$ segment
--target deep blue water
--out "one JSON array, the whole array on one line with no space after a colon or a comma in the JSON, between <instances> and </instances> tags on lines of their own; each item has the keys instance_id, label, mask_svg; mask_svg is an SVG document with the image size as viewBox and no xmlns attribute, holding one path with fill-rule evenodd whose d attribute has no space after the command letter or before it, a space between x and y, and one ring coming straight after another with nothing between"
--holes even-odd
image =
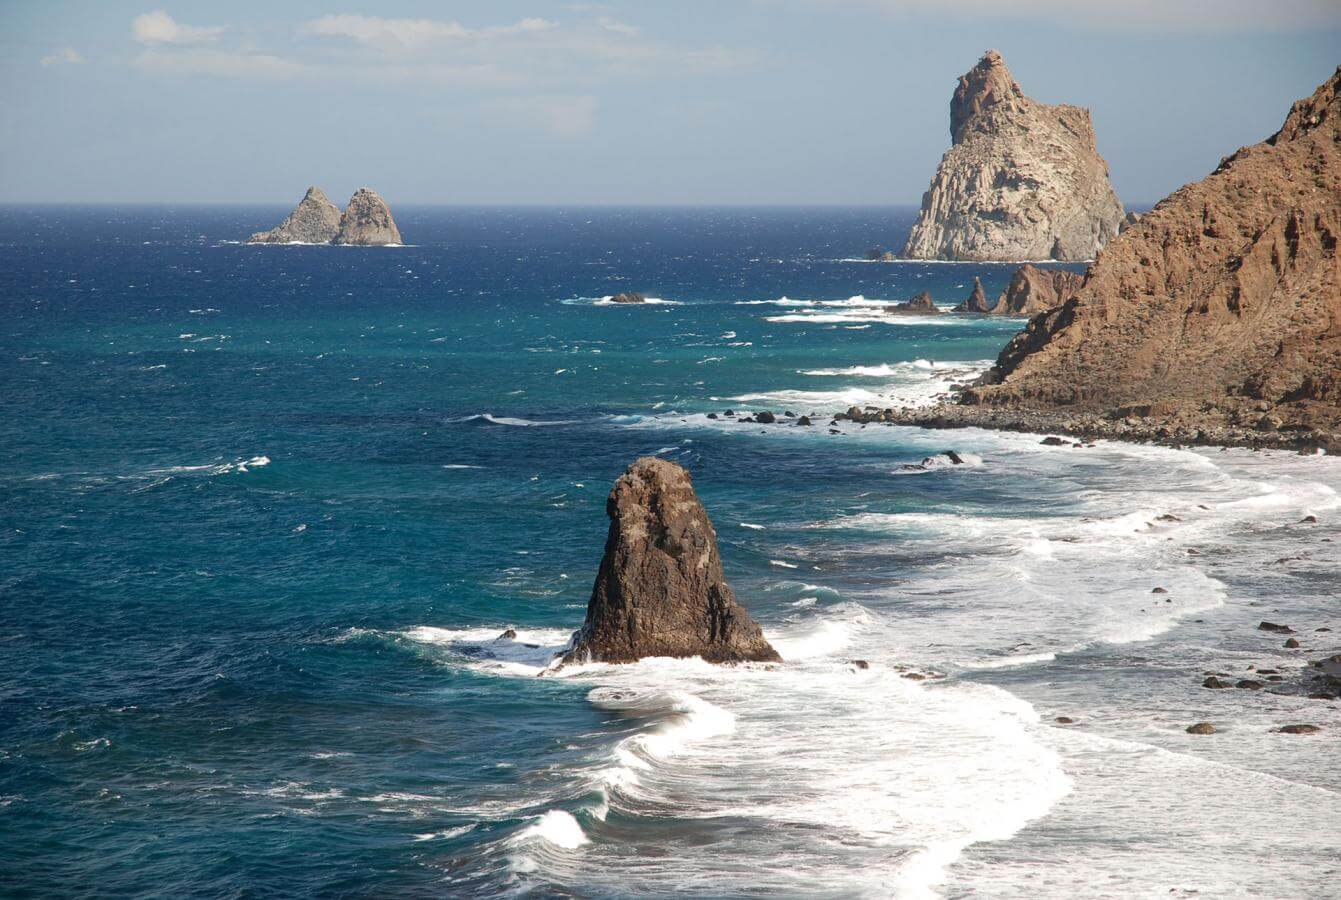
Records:
<instances>
[{"instance_id":1,"label":"deep blue water","mask_svg":"<svg viewBox=\"0 0 1341 900\"><path fill-rule=\"evenodd\" d=\"M865 882L835 884L827 864L884 878L922 848L982 840L971 830L922 838L914 820L881 829L776 809L715 762L696 771L690 745L646 756L675 761L641 776L643 791L597 788L613 751L683 718L704 751L745 757L755 726L786 742L788 714L745 702L740 684L656 692L629 708L601 695L604 675L534 678L532 647L508 648L501 669L481 637L514 625L542 645L580 624L605 534L604 499L613 480L636 456L658 452L688 467L719 530L728 578L771 636L837 672L853 654L917 664L963 680L974 704L1002 684L1041 707L1055 672L1016 689L981 666L1031 639L1036 650L1079 653L1096 671L1116 664L1098 650L1130 639L1092 630L1112 608L1113 579L1163 571L1164 558L1121 552L1087 583L1057 593L1094 599L1073 621L1058 613L1056 641L1011 608L964 654L915 631L929 623L957 635L975 592L1006 576L976 571L1001 537L969 528L991 514L1003 529L1077 527L1088 516L1130 513L1136 473L1158 470L1170 492L1205 476L1197 454L1034 457L1031 439L890 429L862 434L724 424L702 414L729 408L828 413L868 397L931 396L936 370L993 358L1018 321L890 319L852 296L895 302L926 288L946 307L961 300L978 274L992 296L1006 284L1011 266L849 262L873 245L899 246L913 216L905 209L398 209L408 248L252 247L230 242L279 220L283 209L42 208L0 210L0 448L0 893L16 895L419 895L520 893L618 896L679 888L720 896L753 892L882 893ZM1055 779L1018 789L1041 797L1079 778L1062 749L1032 744L995 784L1055 765ZM964 477L892 475L946 445L982 455L986 464ZM960 745L1007 758L1035 723L964 736ZM1224 572L1212 590L1170 562L1165 580L1186 578L1190 611L1225 603ZM889 796L887 823L969 775L951 773L919 793ZM910 723L940 716L928 691L863 699L865 712L932 700ZM675 302L630 308L602 306L595 299L628 289ZM857 770L872 738L856 730L833 748ZM934 759L954 754L942 733L897 750ZM1300 503L1330 510L1333 470ZM569 841L552 811L571 813L584 843ZM691 809L739 789L730 812ZM878 734L917 734L915 725L874 725ZM1336 585L1322 574L1299 605ZM847 693L824 700L840 723ZM868 793L833 800L841 808L869 803ZM695 862L705 853L727 861L711 872ZM942 878L910 881L909 897ZM777 305L781 298L834 305Z\"/></svg>"}]
</instances>

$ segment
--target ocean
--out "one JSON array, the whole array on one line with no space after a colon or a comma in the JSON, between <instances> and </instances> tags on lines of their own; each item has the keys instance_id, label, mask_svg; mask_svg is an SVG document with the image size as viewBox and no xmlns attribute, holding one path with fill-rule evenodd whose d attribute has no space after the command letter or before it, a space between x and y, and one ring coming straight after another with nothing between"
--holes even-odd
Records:
<instances>
[{"instance_id":1,"label":"ocean","mask_svg":"<svg viewBox=\"0 0 1341 900\"><path fill-rule=\"evenodd\" d=\"M1341 623L1341 462L1329 456L1119 444L1043 446L1038 435L835 424L825 415L853 405L923 403L981 371L1022 323L1007 319L887 316L881 307L927 289L944 308L963 300L979 275L991 297L1006 285L1012 265L861 261L870 246L899 247L916 213L909 209L660 209L396 208L408 247L250 247L237 241L282 219L284 208L46 207L0 209L0 848L0 892L7 896L632 896L1007 897L1332 896L1341 874L1333 824L1341 818L1341 703L1309 698L1307 662L1336 652ZM728 581L786 660L782 666L721 667L668 659L540 673L582 620L606 532L605 495L627 464L650 453L685 465L716 527ZM738 424L723 412L817 413L816 426ZM603 298L632 289L662 302L623 307ZM1208 673L1262 688L1205 689ZM1288 624L1301 649L1257 625ZM1273 731L1294 722L1321 726L1310 736Z\"/></svg>"}]
</instances>

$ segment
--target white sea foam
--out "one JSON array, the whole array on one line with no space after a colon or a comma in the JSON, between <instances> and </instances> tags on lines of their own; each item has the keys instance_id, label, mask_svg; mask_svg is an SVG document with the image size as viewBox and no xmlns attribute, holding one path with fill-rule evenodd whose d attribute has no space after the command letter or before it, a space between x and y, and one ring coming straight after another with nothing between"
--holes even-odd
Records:
<instances>
[{"instance_id":1,"label":"white sea foam","mask_svg":"<svg viewBox=\"0 0 1341 900\"><path fill-rule=\"evenodd\" d=\"M575 424L578 420L530 420L518 417L496 416L491 413L483 413L450 420L457 423L468 422L481 422L490 424L517 427L530 427L553 426Z\"/></svg>"},{"instance_id":2,"label":"white sea foam","mask_svg":"<svg viewBox=\"0 0 1341 900\"><path fill-rule=\"evenodd\" d=\"M537 839L545 841L557 847L568 850L574 850L590 842L574 815L562 810L551 810L538 817L535 823L521 833L520 838L524 840Z\"/></svg>"}]
</instances>

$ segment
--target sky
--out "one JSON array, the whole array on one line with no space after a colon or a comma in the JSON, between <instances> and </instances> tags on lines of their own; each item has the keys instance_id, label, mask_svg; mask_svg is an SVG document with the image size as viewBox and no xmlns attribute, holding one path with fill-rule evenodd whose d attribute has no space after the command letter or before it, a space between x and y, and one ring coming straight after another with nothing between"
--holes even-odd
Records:
<instances>
[{"instance_id":1,"label":"sky","mask_svg":"<svg viewBox=\"0 0 1341 900\"><path fill-rule=\"evenodd\" d=\"M1132 206L1144 206L1211 171L1222 157L1277 130L1293 101L1309 94L1341 64L1341 0L633 0L598 3L309 0L145 3L0 0L0 202L293 203L314 183L338 202L365 184L396 204L917 204L949 142L949 101L957 79L989 48L999 49L1027 95L1044 102L1088 106L1119 197Z\"/></svg>"}]
</instances>

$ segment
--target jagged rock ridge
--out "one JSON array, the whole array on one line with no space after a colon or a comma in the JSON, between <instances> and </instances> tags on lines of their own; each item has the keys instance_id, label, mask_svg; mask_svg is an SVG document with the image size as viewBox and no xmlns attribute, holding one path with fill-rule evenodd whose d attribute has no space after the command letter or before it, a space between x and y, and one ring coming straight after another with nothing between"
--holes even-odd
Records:
<instances>
[{"instance_id":1,"label":"jagged rock ridge","mask_svg":"<svg viewBox=\"0 0 1341 900\"><path fill-rule=\"evenodd\" d=\"M255 233L249 238L249 243L308 243L319 244L332 242L339 229L341 215L339 210L318 187L311 186L297 206L276 229Z\"/></svg>"},{"instance_id":2,"label":"jagged rock ridge","mask_svg":"<svg viewBox=\"0 0 1341 900\"><path fill-rule=\"evenodd\" d=\"M1294 105L1280 130L1262 143L1238 150L1203 180L1183 187L1129 226L1100 255L1075 297L1034 319L1004 349L986 384L964 392L965 402L1039 410L1093 411L1160 422L1176 433L1248 430L1297 434L1311 444L1337 446L1341 424L1341 276L1336 248L1341 224L1341 74L1341 67L1308 98Z\"/></svg>"},{"instance_id":3,"label":"jagged rock ridge","mask_svg":"<svg viewBox=\"0 0 1341 900\"><path fill-rule=\"evenodd\" d=\"M902 255L907 258L1021 261L1047 259L1077 261L1089 259L1116 234L1123 219L1123 208L1109 182L1107 165L1098 154L1089 110L1076 106L1043 104L1026 97L997 51L988 51L971 71L962 76L950 104L952 146L941 160Z\"/></svg>"},{"instance_id":4,"label":"jagged rock ridge","mask_svg":"<svg viewBox=\"0 0 1341 900\"><path fill-rule=\"evenodd\" d=\"M338 231L333 240L334 244L375 246L379 245L402 244L402 239L388 206L381 196L371 189L364 187L355 192L340 219Z\"/></svg>"},{"instance_id":5,"label":"jagged rock ridge","mask_svg":"<svg viewBox=\"0 0 1341 900\"><path fill-rule=\"evenodd\" d=\"M607 500L607 514L612 520L585 622L562 659L566 663L593 661L628 663L647 657L701 657L709 662L776 661L781 658L757 625L738 603L724 578L713 526L694 492L688 472L674 463L653 456L637 459L616 482Z\"/></svg>"}]
</instances>

